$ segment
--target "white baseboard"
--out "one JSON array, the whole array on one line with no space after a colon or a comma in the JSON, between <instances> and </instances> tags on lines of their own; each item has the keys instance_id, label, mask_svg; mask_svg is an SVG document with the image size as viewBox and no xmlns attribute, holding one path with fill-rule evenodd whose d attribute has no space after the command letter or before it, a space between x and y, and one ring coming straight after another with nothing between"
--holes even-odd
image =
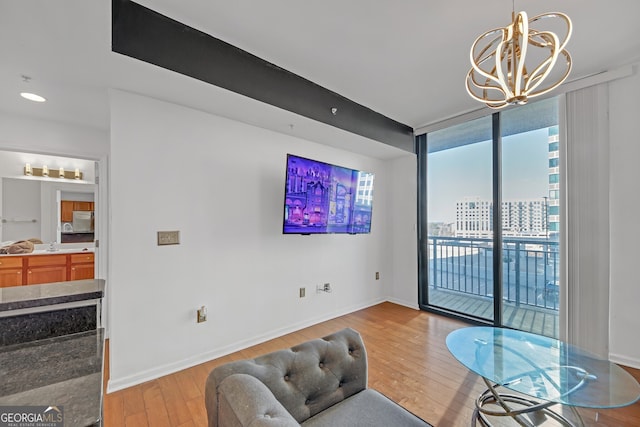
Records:
<instances>
[{"instance_id":1,"label":"white baseboard","mask_svg":"<svg viewBox=\"0 0 640 427\"><path fill-rule=\"evenodd\" d=\"M415 302L409 302L402 300L394 298L387 298L387 301L395 304L407 307L412 309L419 310L419 305Z\"/></svg>"},{"instance_id":2,"label":"white baseboard","mask_svg":"<svg viewBox=\"0 0 640 427\"><path fill-rule=\"evenodd\" d=\"M307 320L246 339L238 341L213 351L203 353L168 364L163 365L125 377L118 379L109 379L107 385L107 393L114 392L120 390L162 377L227 355L261 343L305 328L338 317L385 302L385 298L379 298L363 303L343 308L312 319Z\"/></svg>"},{"instance_id":3,"label":"white baseboard","mask_svg":"<svg viewBox=\"0 0 640 427\"><path fill-rule=\"evenodd\" d=\"M629 367L637 369L640 369L640 359L635 358L631 358L627 356L611 353L609 355L609 360L612 362Z\"/></svg>"}]
</instances>

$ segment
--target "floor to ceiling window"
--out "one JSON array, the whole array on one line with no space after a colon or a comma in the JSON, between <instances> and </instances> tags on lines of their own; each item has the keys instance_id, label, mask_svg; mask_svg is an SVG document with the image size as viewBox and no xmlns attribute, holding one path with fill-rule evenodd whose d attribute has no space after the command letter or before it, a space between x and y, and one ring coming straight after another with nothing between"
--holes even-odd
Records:
<instances>
[{"instance_id":1,"label":"floor to ceiling window","mask_svg":"<svg viewBox=\"0 0 640 427\"><path fill-rule=\"evenodd\" d=\"M496 325L509 327L557 337L559 329L560 289L559 283L560 181L562 160L559 153L558 99L549 99L430 132L417 138L419 164L420 278L420 304L422 308L442 312Z\"/></svg>"}]
</instances>

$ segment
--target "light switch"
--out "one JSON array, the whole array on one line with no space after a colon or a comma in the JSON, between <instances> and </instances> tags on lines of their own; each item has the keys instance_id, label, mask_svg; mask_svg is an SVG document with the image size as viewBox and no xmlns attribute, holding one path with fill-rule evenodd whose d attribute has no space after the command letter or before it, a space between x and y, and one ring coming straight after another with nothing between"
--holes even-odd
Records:
<instances>
[{"instance_id":1,"label":"light switch","mask_svg":"<svg viewBox=\"0 0 640 427\"><path fill-rule=\"evenodd\" d=\"M157 231L157 242L158 246L163 245L175 245L179 244L179 231Z\"/></svg>"}]
</instances>

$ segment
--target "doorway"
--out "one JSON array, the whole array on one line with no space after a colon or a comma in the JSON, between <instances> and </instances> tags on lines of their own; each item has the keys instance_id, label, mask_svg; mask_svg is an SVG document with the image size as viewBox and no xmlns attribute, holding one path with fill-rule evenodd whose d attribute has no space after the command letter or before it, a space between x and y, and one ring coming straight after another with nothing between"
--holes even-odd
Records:
<instances>
[{"instance_id":1,"label":"doorway","mask_svg":"<svg viewBox=\"0 0 640 427\"><path fill-rule=\"evenodd\" d=\"M0 151L0 175L2 182L0 189L0 239L3 248L10 248L18 242L27 240L33 245L28 245L20 255L57 255L56 257L38 258L40 265L38 270L32 269L28 259L22 260L22 282L17 284L30 284L69 280L70 274L74 280L94 277L99 258L96 253L96 228L95 213L98 199L98 189L95 183L95 161L22 152ZM81 241L69 242L66 237L74 235L74 230L68 227L65 234L65 224L62 220L61 201L66 196L90 207L90 220L85 227L77 231L87 233L82 236L78 235ZM78 267L74 264L81 264L82 274L78 273ZM11 264L19 275L19 266ZM84 257L73 255L80 252ZM65 174L63 170L75 172ZM45 259L52 262L42 264ZM18 259L13 257L14 264Z\"/></svg>"}]
</instances>

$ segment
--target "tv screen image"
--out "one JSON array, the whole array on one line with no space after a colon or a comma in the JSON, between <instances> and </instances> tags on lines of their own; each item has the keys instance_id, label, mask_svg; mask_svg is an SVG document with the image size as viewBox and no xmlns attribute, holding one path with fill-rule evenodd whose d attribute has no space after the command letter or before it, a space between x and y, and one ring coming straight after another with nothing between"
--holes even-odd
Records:
<instances>
[{"instance_id":1,"label":"tv screen image","mask_svg":"<svg viewBox=\"0 0 640 427\"><path fill-rule=\"evenodd\" d=\"M315 160L288 154L286 171L283 234L308 234L341 233L354 234L369 233L371 228L373 190L374 174L343 167Z\"/></svg>"}]
</instances>

